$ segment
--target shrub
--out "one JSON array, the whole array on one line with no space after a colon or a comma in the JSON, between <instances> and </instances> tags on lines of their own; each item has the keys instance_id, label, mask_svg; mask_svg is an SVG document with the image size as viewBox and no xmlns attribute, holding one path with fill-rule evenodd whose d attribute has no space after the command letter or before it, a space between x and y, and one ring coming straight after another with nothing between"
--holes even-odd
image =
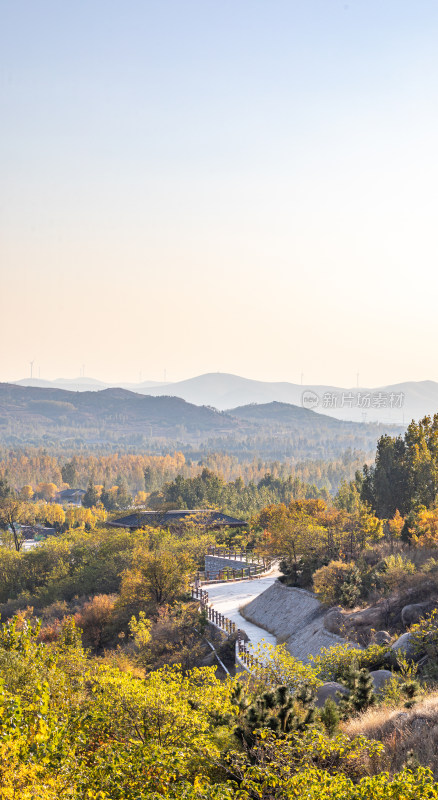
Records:
<instances>
[{"instance_id":1,"label":"shrub","mask_svg":"<svg viewBox=\"0 0 438 800\"><path fill-rule=\"evenodd\" d=\"M300 661L290 654L286 649L285 644L274 646L262 640L253 651L255 660L252 669L252 675L263 686L274 686L284 684L293 694L301 691L303 687L308 687L312 690L316 689L323 683L316 670Z\"/></svg>"},{"instance_id":2,"label":"shrub","mask_svg":"<svg viewBox=\"0 0 438 800\"><path fill-rule=\"evenodd\" d=\"M335 733L338 728L340 720L340 714L336 703L334 699L330 697L328 697L325 702L324 706L320 713L320 718L325 727L327 733L330 737Z\"/></svg>"},{"instance_id":3,"label":"shrub","mask_svg":"<svg viewBox=\"0 0 438 800\"><path fill-rule=\"evenodd\" d=\"M348 776L355 780L368 772L370 760L377 761L383 753L383 746L378 742L371 741L362 736L351 738L341 734L337 734L331 738L313 726L308 726L298 734L288 734L278 739L273 732L266 729L258 731L258 741L249 754L254 767L247 770L247 781L246 788L256 789L260 789L262 783L264 791L258 793L251 791L251 797L288 799L298 797L315 800L323 798L350 798L349 793L324 793L324 781L319 786L303 782L301 794L290 793L290 788L295 777L300 777L314 767L329 779L330 773L344 773L343 780ZM231 762L240 759L240 754L231 754ZM240 788L245 788L245 778ZM375 798L381 795L371 795ZM370 795L364 795L367 799Z\"/></svg>"},{"instance_id":4,"label":"shrub","mask_svg":"<svg viewBox=\"0 0 438 800\"><path fill-rule=\"evenodd\" d=\"M149 644L151 637L150 631L151 625L151 621L147 619L144 612L140 610L138 617L132 616L129 625L130 632L137 648L142 648Z\"/></svg>"},{"instance_id":5,"label":"shrub","mask_svg":"<svg viewBox=\"0 0 438 800\"><path fill-rule=\"evenodd\" d=\"M293 697L286 686L279 686L274 690L267 690L250 705L242 711L235 733L238 739L248 746L254 745L257 740L256 731L266 727L276 735L286 734L293 731L298 732L304 731L307 726L313 723L315 716L315 710L313 706L313 694L306 686Z\"/></svg>"},{"instance_id":6,"label":"shrub","mask_svg":"<svg viewBox=\"0 0 438 800\"><path fill-rule=\"evenodd\" d=\"M68 605L65 600L58 600L47 606L42 610L41 616L43 624L43 627L50 624L61 620L68 615L70 610Z\"/></svg>"},{"instance_id":7,"label":"shrub","mask_svg":"<svg viewBox=\"0 0 438 800\"><path fill-rule=\"evenodd\" d=\"M76 625L83 630L84 644L98 649L110 638L107 629L109 624L112 619L116 596L101 594L95 596L82 607L81 611L77 612L74 617Z\"/></svg>"},{"instance_id":8,"label":"shrub","mask_svg":"<svg viewBox=\"0 0 438 800\"><path fill-rule=\"evenodd\" d=\"M431 666L438 665L438 609L434 609L430 614L426 616L417 623L411 626L410 630L412 647L414 652L418 655L427 655Z\"/></svg>"},{"instance_id":9,"label":"shrub","mask_svg":"<svg viewBox=\"0 0 438 800\"><path fill-rule=\"evenodd\" d=\"M349 642L329 648L323 648L318 656L310 656L318 676L323 681L328 681L332 680L345 682L352 668L357 669L362 669L373 670L381 668L385 662L388 650L388 646L371 645L364 650L350 646Z\"/></svg>"},{"instance_id":10,"label":"shrub","mask_svg":"<svg viewBox=\"0 0 438 800\"><path fill-rule=\"evenodd\" d=\"M395 590L406 586L406 578L412 575L416 572L416 568L413 562L408 559L401 553L389 555L381 562L378 568L379 577L385 591L390 593Z\"/></svg>"},{"instance_id":11,"label":"shrub","mask_svg":"<svg viewBox=\"0 0 438 800\"><path fill-rule=\"evenodd\" d=\"M339 707L342 712L344 717L347 718L352 714L364 711L368 708L376 703L376 694L375 696L373 681L369 672L367 669L355 669L352 667L348 672L346 680L350 690L349 695L341 697L339 703Z\"/></svg>"},{"instance_id":12,"label":"shrub","mask_svg":"<svg viewBox=\"0 0 438 800\"><path fill-rule=\"evenodd\" d=\"M315 591L322 601L324 603L331 605L339 603L348 607L354 606L359 598L362 590L362 580L360 572L356 565L352 562L332 561L327 566L323 566L314 573L313 580L313 586Z\"/></svg>"},{"instance_id":13,"label":"shrub","mask_svg":"<svg viewBox=\"0 0 438 800\"><path fill-rule=\"evenodd\" d=\"M184 670L189 670L198 664L206 655L206 646L197 630L199 617L197 609L191 604L178 603L174 607L164 606L159 609L157 617L151 625L142 611L138 615L138 623L133 616L129 625L132 634L137 647L137 651L135 659L136 664L147 669L157 669L166 665L181 665Z\"/></svg>"}]
</instances>

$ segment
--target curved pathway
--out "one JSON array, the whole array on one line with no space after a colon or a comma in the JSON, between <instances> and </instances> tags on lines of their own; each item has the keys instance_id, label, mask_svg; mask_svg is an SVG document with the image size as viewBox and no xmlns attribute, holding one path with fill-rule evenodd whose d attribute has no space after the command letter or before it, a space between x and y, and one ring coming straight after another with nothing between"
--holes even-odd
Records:
<instances>
[{"instance_id":1,"label":"curved pathway","mask_svg":"<svg viewBox=\"0 0 438 800\"><path fill-rule=\"evenodd\" d=\"M248 603L271 586L281 573L276 566L266 577L236 582L226 582L218 584L213 584L206 586L209 597L209 603L219 612L235 623L237 628L244 630L250 640L251 644L255 646L262 640L276 646L277 641L275 636L257 625L246 620L239 612L239 608Z\"/></svg>"}]
</instances>

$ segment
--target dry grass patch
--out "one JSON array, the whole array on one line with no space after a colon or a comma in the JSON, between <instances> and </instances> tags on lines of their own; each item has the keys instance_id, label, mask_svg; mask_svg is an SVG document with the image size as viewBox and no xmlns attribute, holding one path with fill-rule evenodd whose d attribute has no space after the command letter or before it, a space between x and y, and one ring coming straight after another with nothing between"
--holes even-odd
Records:
<instances>
[{"instance_id":1,"label":"dry grass patch","mask_svg":"<svg viewBox=\"0 0 438 800\"><path fill-rule=\"evenodd\" d=\"M380 765L379 770L386 769L391 773L399 771L405 763L413 758L423 765L429 767L433 770L435 778L438 778L438 692L434 692L416 704L412 709L408 710L402 706L392 709L384 706L374 709L370 709L361 715L350 720L342 725L343 731L352 737L362 735L374 740L380 740L385 746L384 766Z\"/></svg>"}]
</instances>

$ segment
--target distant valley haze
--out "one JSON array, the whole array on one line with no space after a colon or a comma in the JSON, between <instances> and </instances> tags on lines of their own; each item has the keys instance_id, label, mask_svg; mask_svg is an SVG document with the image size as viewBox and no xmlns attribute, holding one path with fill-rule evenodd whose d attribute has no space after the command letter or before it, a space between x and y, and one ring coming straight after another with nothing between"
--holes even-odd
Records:
<instances>
[{"instance_id":1,"label":"distant valley haze","mask_svg":"<svg viewBox=\"0 0 438 800\"><path fill-rule=\"evenodd\" d=\"M59 378L53 381L27 378L14 382L18 385L62 389L73 391L97 391L112 387L120 387L143 395L179 397L197 406L208 405L222 411L249 404L284 403L302 407L340 419L361 422L378 422L404 425L427 414L438 412L438 383L433 381L407 381L402 383L376 387L342 387L330 385L304 385L287 382L258 381L231 374L216 372L201 375L177 382L142 381L137 383L120 382L108 383L84 376L73 379Z\"/></svg>"}]
</instances>

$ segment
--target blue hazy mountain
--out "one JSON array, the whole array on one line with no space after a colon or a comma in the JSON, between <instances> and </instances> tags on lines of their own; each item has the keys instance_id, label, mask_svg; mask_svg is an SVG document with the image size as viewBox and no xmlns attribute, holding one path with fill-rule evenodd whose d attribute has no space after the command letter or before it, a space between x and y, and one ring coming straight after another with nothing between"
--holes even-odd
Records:
<instances>
[{"instance_id":1,"label":"blue hazy mountain","mask_svg":"<svg viewBox=\"0 0 438 800\"><path fill-rule=\"evenodd\" d=\"M302 385L289 382L270 382L253 380L226 373L208 373L182 381L162 383L151 381L137 383L121 383L116 385L135 392L154 396L165 395L178 397L196 405L209 405L221 410L257 403L262 404L277 402L303 406L303 396L310 398L311 405L304 406L320 414L325 414L339 419L363 422L380 422L404 425L414 418L418 419L427 414L438 412L438 383L430 380L417 382L411 381L381 387L339 387L327 385ZM90 378L81 377L76 379L61 379L50 381L24 379L17 382L18 385L35 387L68 389L72 391L96 391L110 387L110 385Z\"/></svg>"}]
</instances>

